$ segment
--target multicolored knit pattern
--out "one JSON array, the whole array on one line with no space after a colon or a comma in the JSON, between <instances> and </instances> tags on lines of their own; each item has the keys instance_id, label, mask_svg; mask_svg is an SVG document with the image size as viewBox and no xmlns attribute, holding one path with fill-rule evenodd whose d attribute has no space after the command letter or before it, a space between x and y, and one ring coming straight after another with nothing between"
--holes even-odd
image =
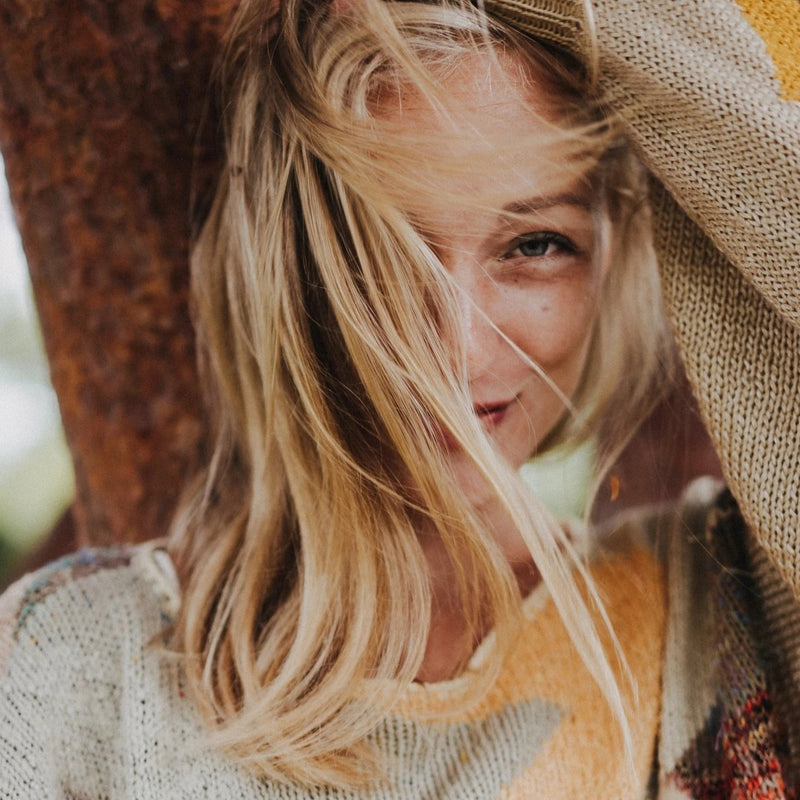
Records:
<instances>
[{"instance_id":1,"label":"multicolored knit pattern","mask_svg":"<svg viewBox=\"0 0 800 800\"><path fill-rule=\"evenodd\" d=\"M10 588L0 599L0 670L2 670L20 636L25 635L27 619L50 596L56 594L59 590L101 570L118 568L130 564L131 549L121 548L111 548L104 550L95 550L87 548L55 561Z\"/></svg>"},{"instance_id":2,"label":"multicolored knit pattern","mask_svg":"<svg viewBox=\"0 0 800 800\"><path fill-rule=\"evenodd\" d=\"M734 798L738 800L775 800L796 797L787 734L769 679L768 647L764 641L765 621L746 546L747 530L732 495L727 491L720 496L705 539L705 566L714 618L713 635L708 652L713 661L711 673L714 683L714 704L708 711L707 724L698 733L672 771L671 779L687 796L699 800Z\"/></svg>"},{"instance_id":3,"label":"multicolored knit pattern","mask_svg":"<svg viewBox=\"0 0 800 800\"><path fill-rule=\"evenodd\" d=\"M86 548L53 562L41 570L25 589L22 604L19 611L15 635L24 632L26 620L29 614L34 612L39 604L61 587L103 569L113 569L120 566L127 566L130 561L130 550L123 548L96 550Z\"/></svg>"}]
</instances>

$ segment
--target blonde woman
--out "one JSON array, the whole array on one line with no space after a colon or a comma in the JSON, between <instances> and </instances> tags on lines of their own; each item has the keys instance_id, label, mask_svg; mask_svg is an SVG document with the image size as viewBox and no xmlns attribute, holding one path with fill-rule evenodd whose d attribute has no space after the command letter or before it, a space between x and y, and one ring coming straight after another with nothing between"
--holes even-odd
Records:
<instances>
[{"instance_id":1,"label":"blonde woman","mask_svg":"<svg viewBox=\"0 0 800 800\"><path fill-rule=\"evenodd\" d=\"M530 35L527 17L506 13L512 4L335 2L244 0L235 18L220 74L226 117L227 164L192 258L194 305L202 365L216 432L214 452L179 507L171 539L131 550L82 553L15 585L3 600L0 755L3 797L425 797L783 797L791 791L792 700L770 701L778 686L747 619L725 640L714 635L752 610L713 544L745 530L731 499L723 494L710 529L705 521L717 487L697 484L677 507L635 512L598 530L553 519L517 473L530 457L560 443L597 442L601 471L624 444L670 374L670 345L661 311L646 176L625 137L624 118L609 111L592 65Z\"/></svg>"}]
</instances>

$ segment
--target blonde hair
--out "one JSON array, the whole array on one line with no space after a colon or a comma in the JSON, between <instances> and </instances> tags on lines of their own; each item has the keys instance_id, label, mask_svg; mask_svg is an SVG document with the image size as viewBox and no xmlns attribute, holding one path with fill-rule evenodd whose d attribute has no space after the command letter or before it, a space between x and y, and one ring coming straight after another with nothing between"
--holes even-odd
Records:
<instances>
[{"instance_id":1,"label":"blonde hair","mask_svg":"<svg viewBox=\"0 0 800 800\"><path fill-rule=\"evenodd\" d=\"M466 53L515 53L563 99L566 125L555 132L597 184L599 240L614 262L599 317L583 382L557 436L577 438L603 428L617 442L616 422L640 414L658 361L661 331L652 324L656 297L640 173L609 122L585 96L579 67L500 26L464 1L436 4L362 0L352 11L300 0L283 0L279 17L268 0L244 0L236 16L220 75L226 109L227 164L192 257L193 298L202 368L215 424L214 450L180 508L171 545L183 587L183 601L176 624L175 646L184 653L188 686L215 731L213 741L261 776L309 785L363 783L381 772L368 737L380 716L420 669L431 610L430 576L418 533L426 529L441 539L457 570L459 595L474 638L493 624L497 643L463 700L472 703L491 682L520 622L520 595L510 567L452 477L438 442L438 425L452 431L518 526L580 652L622 723L626 720L621 695L572 571L580 564L565 536L489 444L473 414L461 357L450 352L443 331L458 329L453 319L453 288L444 269L397 202L422 179L409 167L414 148L393 138L391 125L376 112L381 94L409 84L443 107L440 79Z\"/></svg>"}]
</instances>

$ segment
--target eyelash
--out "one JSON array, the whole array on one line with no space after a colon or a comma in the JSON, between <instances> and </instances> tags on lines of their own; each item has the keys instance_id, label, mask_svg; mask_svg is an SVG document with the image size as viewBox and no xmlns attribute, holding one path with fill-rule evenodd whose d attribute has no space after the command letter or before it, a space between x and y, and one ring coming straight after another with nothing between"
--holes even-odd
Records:
<instances>
[{"instance_id":1,"label":"eyelash","mask_svg":"<svg viewBox=\"0 0 800 800\"><path fill-rule=\"evenodd\" d=\"M554 245L560 253L574 254L579 250L573 241L561 234L549 231L544 231L523 235L513 242L513 246L500 260L510 260L516 258L541 258L558 254L546 252ZM544 252L540 252L527 254L517 251L530 244L539 245L544 245Z\"/></svg>"}]
</instances>

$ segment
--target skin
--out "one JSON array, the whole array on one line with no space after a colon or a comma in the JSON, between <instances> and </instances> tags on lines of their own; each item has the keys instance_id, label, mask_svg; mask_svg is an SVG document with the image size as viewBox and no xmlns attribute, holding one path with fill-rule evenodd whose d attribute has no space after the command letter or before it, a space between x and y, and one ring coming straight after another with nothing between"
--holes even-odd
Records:
<instances>
[{"instance_id":1,"label":"skin","mask_svg":"<svg viewBox=\"0 0 800 800\"><path fill-rule=\"evenodd\" d=\"M574 394L583 370L605 266L597 261L590 183L565 166L551 145L540 146L532 158L530 140L547 136L557 115L553 93L510 55L496 59L475 55L443 81L444 96L452 99L447 116L435 112L423 97L410 90L384 100L386 116L419 142L419 159L432 187L409 211L459 288L460 344L465 350L474 412L497 449L516 469L529 458L562 417L565 409L563 398ZM467 640L452 592L452 568L437 540L423 542L434 582L434 608L431 633L419 680L437 680L451 676L476 644ZM525 544L493 499L471 462L450 438L444 442L457 479L492 531L514 569L524 594L539 580ZM462 167L458 170L438 169L444 151ZM558 391L548 384L528 359L538 364Z\"/></svg>"}]
</instances>

